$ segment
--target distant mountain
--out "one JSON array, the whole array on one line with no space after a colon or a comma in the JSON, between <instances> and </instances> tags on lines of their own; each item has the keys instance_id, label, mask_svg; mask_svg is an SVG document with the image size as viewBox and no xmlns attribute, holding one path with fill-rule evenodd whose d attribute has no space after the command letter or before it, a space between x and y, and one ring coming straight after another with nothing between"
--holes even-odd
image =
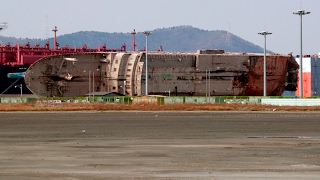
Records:
<instances>
[{"instance_id":1,"label":"distant mountain","mask_svg":"<svg viewBox=\"0 0 320 180\"><path fill-rule=\"evenodd\" d=\"M226 31L218 30L210 31L192 27L193 26L179 26L175 27L154 29L148 39L148 50L152 51L156 51L159 46L161 45L164 51L181 52L194 52L200 49L223 49L228 52L244 52L263 53L263 48L256 45ZM57 33L57 40L59 43L60 47L68 45L71 47L80 47L86 44L90 48L96 48L105 44L107 45L107 48L120 48L125 43L127 47L127 51L132 51L132 35L130 33L112 33L92 31L82 31L70 34L58 36L59 30ZM6 44L9 42L13 46L16 42L25 43L30 42L32 46L36 43L42 46L49 41L50 43L50 47L53 47L53 37L45 40L39 39L20 39L12 37L8 37L0 36L1 41ZM137 32L135 39L137 45L136 50L145 48L146 43L145 35L141 32Z\"/></svg>"}]
</instances>

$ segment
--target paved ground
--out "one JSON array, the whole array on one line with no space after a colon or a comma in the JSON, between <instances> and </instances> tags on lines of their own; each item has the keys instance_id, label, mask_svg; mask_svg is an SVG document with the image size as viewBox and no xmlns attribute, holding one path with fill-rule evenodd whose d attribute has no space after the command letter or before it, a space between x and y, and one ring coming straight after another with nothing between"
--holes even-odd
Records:
<instances>
[{"instance_id":1,"label":"paved ground","mask_svg":"<svg viewBox=\"0 0 320 180\"><path fill-rule=\"evenodd\" d=\"M320 179L320 113L304 112L299 113L287 112L11 112L9 113L0 113L0 179L11 180L64 179L97 179L204 179L282 179Z\"/></svg>"}]
</instances>

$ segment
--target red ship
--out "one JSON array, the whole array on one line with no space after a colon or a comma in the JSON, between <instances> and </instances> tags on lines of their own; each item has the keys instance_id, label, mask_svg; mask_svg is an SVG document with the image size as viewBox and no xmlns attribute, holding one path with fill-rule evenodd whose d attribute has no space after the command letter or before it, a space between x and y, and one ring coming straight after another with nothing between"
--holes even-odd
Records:
<instances>
[{"instance_id":1,"label":"red ship","mask_svg":"<svg viewBox=\"0 0 320 180\"><path fill-rule=\"evenodd\" d=\"M52 30L54 33L54 41L53 48L50 48L50 43L48 42L41 47L40 45L36 43L32 46L29 42L23 45L18 43L13 46L8 43L4 45L0 45L0 76L1 82L0 91L0 95L5 94L19 94L21 89L17 89L13 86L18 85L22 85L23 94L33 94L27 89L29 88L24 88L25 84L22 78L15 79L7 78L7 73L12 73L25 72L28 68L28 67L41 58L48 56L62 54L73 53L96 52L126 52L126 44L123 44L119 49L115 48L109 50L105 44L96 48L89 48L85 45L79 48L75 47L71 47L67 45L63 47L60 47L56 37L57 27ZM1 30L7 28L6 24L2 24L0 31Z\"/></svg>"}]
</instances>

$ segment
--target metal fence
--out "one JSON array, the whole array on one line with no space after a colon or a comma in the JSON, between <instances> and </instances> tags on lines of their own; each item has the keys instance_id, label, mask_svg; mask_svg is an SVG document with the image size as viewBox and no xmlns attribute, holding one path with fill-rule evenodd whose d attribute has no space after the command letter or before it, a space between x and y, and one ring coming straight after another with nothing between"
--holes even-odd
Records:
<instances>
[{"instance_id":1,"label":"metal fence","mask_svg":"<svg viewBox=\"0 0 320 180\"><path fill-rule=\"evenodd\" d=\"M36 98L24 97L1 97L0 99L0 103L23 103L32 101L36 100Z\"/></svg>"},{"instance_id":2,"label":"metal fence","mask_svg":"<svg viewBox=\"0 0 320 180\"><path fill-rule=\"evenodd\" d=\"M34 101L45 101L48 103L88 103L92 102L105 103L130 104L144 103L151 104L160 104L158 105L167 104L173 104L192 103L199 104L212 103L235 104L263 104L267 105L290 106L320 106L320 97L307 98L287 97L279 96L281 97L246 96L213 96L209 97L197 96L95 96L94 98L84 97L72 97L50 98L21 97L0 97L0 103L22 103Z\"/></svg>"},{"instance_id":3,"label":"metal fence","mask_svg":"<svg viewBox=\"0 0 320 180\"><path fill-rule=\"evenodd\" d=\"M202 104L207 103L239 103L243 104L254 103L259 103L261 98L261 97L239 97L234 96L230 97L226 96L213 96L209 97L197 96L140 96L97 96L93 97L87 98L89 97L75 97L77 98L72 97L52 98L51 97L45 98L35 98L21 97L23 98L17 97L0 97L0 103L20 103L34 101L44 101L51 102L56 103L54 102L81 103L95 102L116 103L122 104L143 103L169 104L190 103Z\"/></svg>"},{"instance_id":4,"label":"metal fence","mask_svg":"<svg viewBox=\"0 0 320 180\"><path fill-rule=\"evenodd\" d=\"M267 98L265 99L261 99L261 104L269 105L282 106L320 106L320 99L297 99L299 98L293 99L279 99L273 98L267 99Z\"/></svg>"}]
</instances>

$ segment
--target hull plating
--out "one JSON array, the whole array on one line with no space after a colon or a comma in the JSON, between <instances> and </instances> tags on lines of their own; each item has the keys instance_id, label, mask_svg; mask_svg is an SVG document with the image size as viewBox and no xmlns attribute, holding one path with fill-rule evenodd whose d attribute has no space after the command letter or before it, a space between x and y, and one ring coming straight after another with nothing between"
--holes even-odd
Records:
<instances>
[{"instance_id":1,"label":"hull plating","mask_svg":"<svg viewBox=\"0 0 320 180\"><path fill-rule=\"evenodd\" d=\"M177 96L188 95L204 96L209 95L213 96L226 95L259 96L263 95L263 54L237 53L226 53L222 50L207 50L194 53L148 52L148 95L168 95L168 91ZM93 92L115 92L130 96L137 95L146 95L146 77L145 70L146 54L143 52L99 52L97 53L78 53L50 56L41 59L30 66L25 75L25 84L33 93L42 96L81 96ZM299 66L291 55L267 55L267 96L280 96L284 90L295 91L297 86L297 78Z\"/></svg>"}]
</instances>

